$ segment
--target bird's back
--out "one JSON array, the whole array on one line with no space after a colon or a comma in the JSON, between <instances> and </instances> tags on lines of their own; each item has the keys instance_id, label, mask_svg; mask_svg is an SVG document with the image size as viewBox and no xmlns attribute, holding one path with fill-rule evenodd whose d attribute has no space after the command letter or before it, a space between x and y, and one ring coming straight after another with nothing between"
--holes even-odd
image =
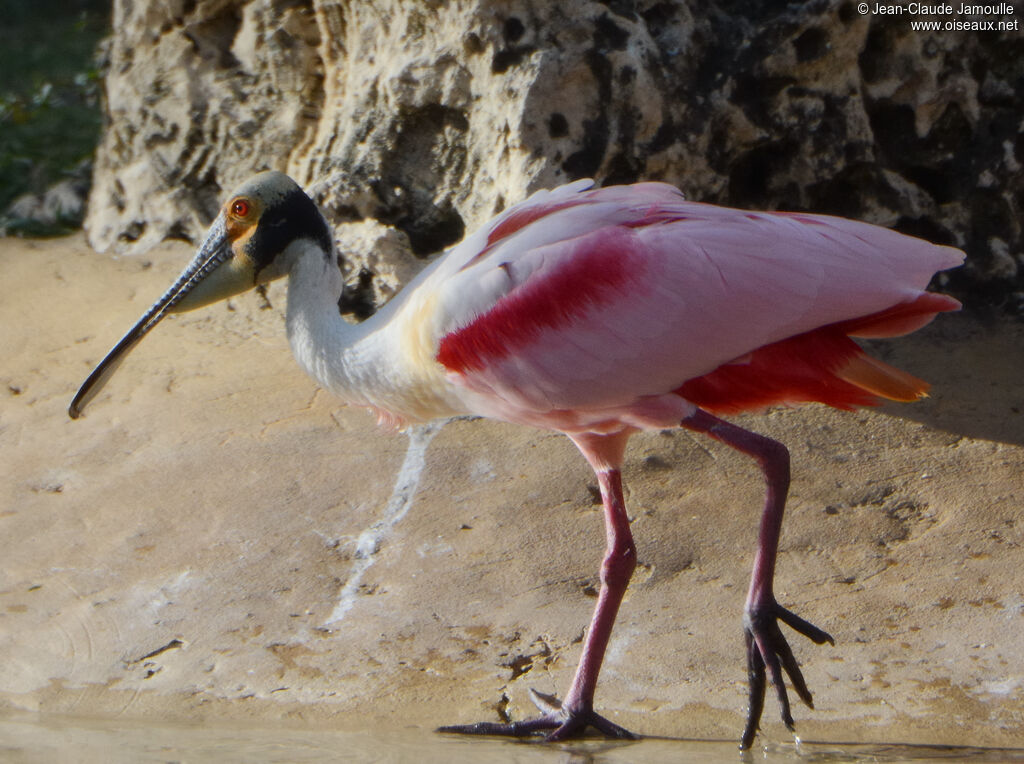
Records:
<instances>
[{"instance_id":1,"label":"bird's back","mask_svg":"<svg viewBox=\"0 0 1024 764\"><path fill-rule=\"evenodd\" d=\"M579 182L535 196L510 209L452 251L418 285L395 320L417 339L406 351L443 373L449 385L466 392L474 408L489 400L501 405L482 412L514 419L516 411L594 410L626 405L639 398L675 391L686 395L685 385L725 365L744 366L756 351L845 321L844 327L754 358L775 366L793 354L804 359L824 351L824 374L859 352L846 336L876 317L874 335L885 336L916 328L938 312L959 306L952 298L921 296L933 273L961 263L963 253L865 223L812 214L751 212L685 201L676 188L658 182L585 191ZM789 398L852 406L870 400L877 390L859 400L827 399L803 391ZM788 399L784 389L781 395L753 397L730 410ZM829 354L824 334L835 335L843 352ZM718 378L716 396L729 398L728 385ZM894 310L907 316L885 319Z\"/></svg>"}]
</instances>

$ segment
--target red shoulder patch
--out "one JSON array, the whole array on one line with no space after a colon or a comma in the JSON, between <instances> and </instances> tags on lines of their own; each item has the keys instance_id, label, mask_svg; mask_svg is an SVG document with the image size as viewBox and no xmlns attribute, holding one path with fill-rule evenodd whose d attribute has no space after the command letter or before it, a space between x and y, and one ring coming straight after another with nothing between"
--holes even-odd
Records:
<instances>
[{"instance_id":1,"label":"red shoulder patch","mask_svg":"<svg viewBox=\"0 0 1024 764\"><path fill-rule=\"evenodd\" d=\"M624 230L612 228L560 245L577 249L554 268L535 276L500 300L488 311L465 326L446 335L440 342L437 360L448 369L458 372L480 371L495 361L513 355L536 340L542 332L567 327L587 312L620 296L624 287L642 266L623 244Z\"/></svg>"}]
</instances>

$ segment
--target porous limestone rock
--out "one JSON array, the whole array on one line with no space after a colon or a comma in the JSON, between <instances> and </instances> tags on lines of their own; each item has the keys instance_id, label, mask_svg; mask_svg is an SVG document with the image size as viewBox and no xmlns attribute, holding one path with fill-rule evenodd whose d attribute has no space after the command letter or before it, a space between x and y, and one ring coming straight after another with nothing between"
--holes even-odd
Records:
<instances>
[{"instance_id":1,"label":"porous limestone rock","mask_svg":"<svg viewBox=\"0 0 1024 764\"><path fill-rule=\"evenodd\" d=\"M530 0L255 0L172 0L160 3L116 0L105 85L108 122L98 157L87 225L90 242L97 248L144 249L169 236L195 239L229 188L261 168L283 169L310 187L334 224L386 226L406 236L405 251L423 257L452 244L487 217L538 188L589 175L606 184L646 178L675 182L691 198L748 207L808 209L857 217L969 249L969 266L951 277L953 291L976 294L979 302L1024 303L1024 240L1021 228L1024 150L1024 36L1018 31L914 31L909 16L862 14L854 2L772 3L618 0L553 3ZM392 276L375 278L375 300L396 287ZM1013 12L988 20L1013 22Z\"/></svg>"}]
</instances>

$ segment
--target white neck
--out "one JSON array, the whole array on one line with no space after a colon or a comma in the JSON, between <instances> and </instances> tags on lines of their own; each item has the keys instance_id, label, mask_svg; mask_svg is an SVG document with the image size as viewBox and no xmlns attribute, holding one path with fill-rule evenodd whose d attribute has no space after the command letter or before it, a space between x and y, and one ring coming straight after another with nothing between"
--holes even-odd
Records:
<instances>
[{"instance_id":1,"label":"white neck","mask_svg":"<svg viewBox=\"0 0 1024 764\"><path fill-rule=\"evenodd\" d=\"M400 308L410 292L399 293L387 306L362 323L349 323L339 314L338 301L343 289L343 280L332 253L326 258L318 246L308 240L292 243L294 260L289 273L287 319L287 333L294 355L302 367L325 388L347 402L373 408L386 420L394 423L421 421L462 412L439 366L432 363L423 364L410 357L402 329L405 323Z\"/></svg>"},{"instance_id":2,"label":"white neck","mask_svg":"<svg viewBox=\"0 0 1024 764\"><path fill-rule=\"evenodd\" d=\"M297 360L306 372L326 388L348 401L360 403L357 380L352 378L352 349L367 335L368 323L350 324L339 313L338 304L344 285L343 278L332 253L326 257L321 249L309 240L299 240L289 246L298 252L287 253L295 258L288 277L287 314L286 321L288 339Z\"/></svg>"}]
</instances>

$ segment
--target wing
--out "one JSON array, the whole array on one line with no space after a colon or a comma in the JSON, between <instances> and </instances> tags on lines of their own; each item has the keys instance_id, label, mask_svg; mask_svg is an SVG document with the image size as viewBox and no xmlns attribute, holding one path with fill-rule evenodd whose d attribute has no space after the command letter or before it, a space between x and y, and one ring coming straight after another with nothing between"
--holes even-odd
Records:
<instances>
[{"instance_id":1,"label":"wing","mask_svg":"<svg viewBox=\"0 0 1024 764\"><path fill-rule=\"evenodd\" d=\"M749 212L684 201L677 190L662 183L584 191L578 186L561 189L512 209L484 230L459 257L447 257L443 273L431 274L428 292L436 297L437 358L453 383L526 412L622 407L643 396L664 394L758 349L824 326L879 314L919 298L934 272L961 263L963 253L867 224L818 215ZM878 327L865 323L868 332L885 334L884 319Z\"/></svg>"}]
</instances>

